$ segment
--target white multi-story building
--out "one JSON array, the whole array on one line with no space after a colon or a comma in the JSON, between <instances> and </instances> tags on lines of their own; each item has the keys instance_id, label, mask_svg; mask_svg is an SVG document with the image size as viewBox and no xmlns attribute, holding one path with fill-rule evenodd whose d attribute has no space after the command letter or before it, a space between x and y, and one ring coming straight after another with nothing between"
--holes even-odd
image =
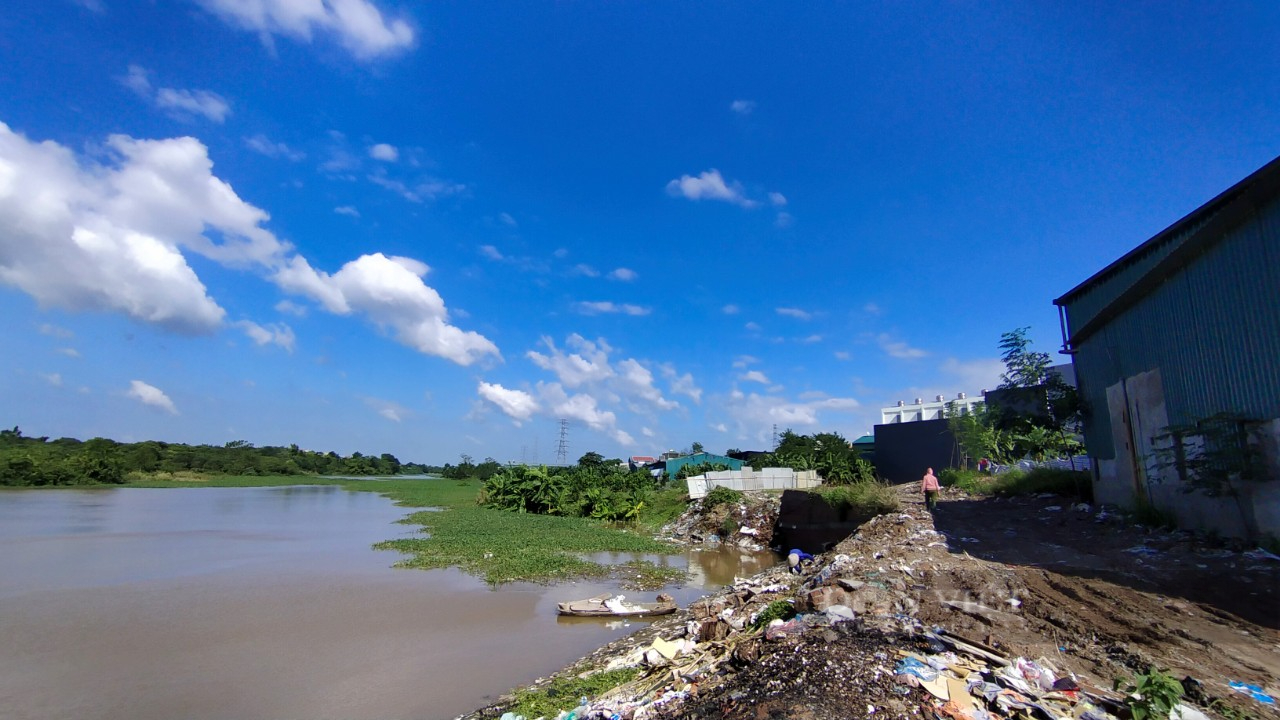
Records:
<instances>
[{"instance_id":1,"label":"white multi-story building","mask_svg":"<svg viewBox=\"0 0 1280 720\"><path fill-rule=\"evenodd\" d=\"M915 398L912 405L900 400L896 406L881 408L881 424L892 424L946 418L946 406L953 402L957 411L962 414L968 414L974 406L985 402L984 396L969 398L966 393L960 392L954 400L948 400L942 395L937 395L934 401L926 402L921 398ZM981 394L985 396L985 389Z\"/></svg>"}]
</instances>

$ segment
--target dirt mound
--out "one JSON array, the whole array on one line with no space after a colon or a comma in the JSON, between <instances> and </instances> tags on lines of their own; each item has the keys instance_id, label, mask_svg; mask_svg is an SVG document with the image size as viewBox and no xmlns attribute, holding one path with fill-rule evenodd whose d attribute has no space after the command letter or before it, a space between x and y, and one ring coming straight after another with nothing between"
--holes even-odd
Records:
<instances>
[{"instance_id":1,"label":"dirt mound","mask_svg":"<svg viewBox=\"0 0 1280 720\"><path fill-rule=\"evenodd\" d=\"M780 496L775 493L759 492L743 492L741 501L707 506L705 498L692 501L689 507L680 517L662 528L659 537L686 544L707 544L726 543L750 550L762 550L771 546L780 508Z\"/></svg>"}]
</instances>

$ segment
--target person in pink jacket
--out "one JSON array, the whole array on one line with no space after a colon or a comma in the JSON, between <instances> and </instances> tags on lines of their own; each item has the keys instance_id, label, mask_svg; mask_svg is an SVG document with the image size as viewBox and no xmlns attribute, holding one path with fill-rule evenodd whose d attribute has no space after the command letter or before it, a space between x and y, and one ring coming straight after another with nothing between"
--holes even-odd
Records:
<instances>
[{"instance_id":1,"label":"person in pink jacket","mask_svg":"<svg viewBox=\"0 0 1280 720\"><path fill-rule=\"evenodd\" d=\"M929 467L922 479L921 488L924 494L927 508L931 512L936 509L938 495L940 487L937 477L933 473L933 469Z\"/></svg>"}]
</instances>

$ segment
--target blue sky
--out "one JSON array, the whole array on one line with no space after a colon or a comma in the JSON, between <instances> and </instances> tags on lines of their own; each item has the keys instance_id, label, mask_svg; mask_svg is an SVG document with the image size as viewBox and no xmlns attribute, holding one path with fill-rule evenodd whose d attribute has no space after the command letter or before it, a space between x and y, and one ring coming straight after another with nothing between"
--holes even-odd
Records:
<instances>
[{"instance_id":1,"label":"blue sky","mask_svg":"<svg viewBox=\"0 0 1280 720\"><path fill-rule=\"evenodd\" d=\"M1105 9L1026 4L507 3L376 0L51 0L16 4L0 16L0 199L1 423L35 435L299 445L319 450L391 452L406 460L455 463L459 455L553 462L560 418L569 418L570 460L591 449L609 456L652 454L700 441L711 450L767 448L774 427L859 435L871 429L885 404L996 386L999 334L1029 324L1037 349L1055 352L1061 341L1053 299L1280 153L1280 7L1273 3L1145 4Z\"/></svg>"}]
</instances>

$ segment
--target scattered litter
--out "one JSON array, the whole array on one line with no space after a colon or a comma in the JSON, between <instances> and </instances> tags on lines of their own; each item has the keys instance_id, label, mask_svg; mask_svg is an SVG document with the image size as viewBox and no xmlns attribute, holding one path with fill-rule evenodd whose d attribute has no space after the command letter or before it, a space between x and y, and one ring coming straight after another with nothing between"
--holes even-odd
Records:
<instances>
[{"instance_id":1,"label":"scattered litter","mask_svg":"<svg viewBox=\"0 0 1280 720\"><path fill-rule=\"evenodd\" d=\"M758 531L754 528L745 525L740 527L739 533L745 535L754 536L758 535Z\"/></svg>"},{"instance_id":2,"label":"scattered litter","mask_svg":"<svg viewBox=\"0 0 1280 720\"><path fill-rule=\"evenodd\" d=\"M970 537L965 537L961 538L962 542L971 544L976 543L980 543L981 541L979 539Z\"/></svg>"},{"instance_id":3,"label":"scattered litter","mask_svg":"<svg viewBox=\"0 0 1280 720\"><path fill-rule=\"evenodd\" d=\"M1022 601L1017 598L1009 598L1006 602L1010 605L1016 608L1022 606Z\"/></svg>"},{"instance_id":4,"label":"scattered litter","mask_svg":"<svg viewBox=\"0 0 1280 720\"><path fill-rule=\"evenodd\" d=\"M1142 545L1138 545L1124 550L1126 553L1145 556L1154 556L1159 554L1159 551L1153 548Z\"/></svg>"},{"instance_id":5,"label":"scattered litter","mask_svg":"<svg viewBox=\"0 0 1280 720\"><path fill-rule=\"evenodd\" d=\"M1073 510L1078 512L1082 512L1086 513L1091 512L1092 508L1088 503L1081 502L1073 505Z\"/></svg>"},{"instance_id":6,"label":"scattered litter","mask_svg":"<svg viewBox=\"0 0 1280 720\"><path fill-rule=\"evenodd\" d=\"M1269 695L1263 692L1262 688L1258 686L1237 681L1232 681L1228 683L1231 688L1236 691L1249 696L1256 701L1268 705L1275 705L1275 699Z\"/></svg>"},{"instance_id":7,"label":"scattered litter","mask_svg":"<svg viewBox=\"0 0 1280 720\"><path fill-rule=\"evenodd\" d=\"M1266 560L1280 562L1280 555L1272 553L1260 547L1250 551L1243 552L1243 556L1255 560Z\"/></svg>"},{"instance_id":8,"label":"scattered litter","mask_svg":"<svg viewBox=\"0 0 1280 720\"><path fill-rule=\"evenodd\" d=\"M1058 505L1053 505L1042 508L1042 512L1057 512L1063 510L1062 506Z\"/></svg>"}]
</instances>

